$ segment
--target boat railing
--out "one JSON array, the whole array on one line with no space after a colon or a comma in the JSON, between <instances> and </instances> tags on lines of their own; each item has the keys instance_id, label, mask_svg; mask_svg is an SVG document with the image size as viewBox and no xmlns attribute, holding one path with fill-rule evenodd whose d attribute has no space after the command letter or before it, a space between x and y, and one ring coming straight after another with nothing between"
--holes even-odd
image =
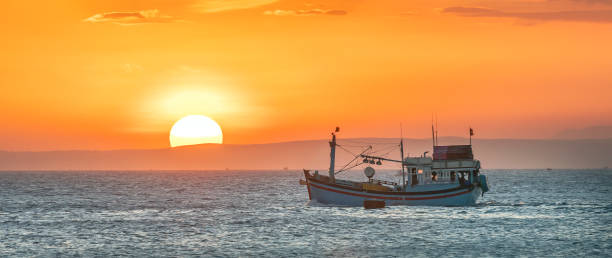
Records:
<instances>
[{"instance_id":1,"label":"boat railing","mask_svg":"<svg viewBox=\"0 0 612 258\"><path fill-rule=\"evenodd\" d=\"M369 182L372 183L383 184L396 186L399 184L396 182L394 182L382 180L373 179L369 179Z\"/></svg>"},{"instance_id":2,"label":"boat railing","mask_svg":"<svg viewBox=\"0 0 612 258\"><path fill-rule=\"evenodd\" d=\"M419 173L417 176L418 181L419 179L419 184L425 184L423 185L432 184L448 184L458 182L458 178L459 174L457 173L456 172L454 178L452 178L451 173L451 171L429 171L427 172Z\"/></svg>"}]
</instances>

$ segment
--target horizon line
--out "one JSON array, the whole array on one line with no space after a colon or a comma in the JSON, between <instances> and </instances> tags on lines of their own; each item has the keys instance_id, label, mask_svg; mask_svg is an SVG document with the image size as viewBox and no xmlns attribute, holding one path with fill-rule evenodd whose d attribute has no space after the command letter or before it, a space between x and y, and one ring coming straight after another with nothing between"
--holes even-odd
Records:
<instances>
[{"instance_id":1,"label":"horizon line","mask_svg":"<svg viewBox=\"0 0 612 258\"><path fill-rule=\"evenodd\" d=\"M156 148L131 148L109 149L66 149L44 150L0 150L0 152L19 153L25 153L27 152L32 153L55 152L98 152L121 151L140 151L163 150L184 149L205 146L241 146L264 145L290 143L322 141L328 141L328 139L306 139L304 140L297 140L283 141L259 143L223 143L219 144L215 143L206 143L173 147L168 146ZM511 140L544 141L557 141L602 140L612 140L612 137L606 137L602 138L472 138L473 141L490 140ZM345 140L364 139L400 139L400 137L353 137L349 138L340 138ZM443 136L439 138L450 138L469 139L469 137L455 136ZM430 140L432 139L427 137L425 138L402 138L406 140Z\"/></svg>"}]
</instances>

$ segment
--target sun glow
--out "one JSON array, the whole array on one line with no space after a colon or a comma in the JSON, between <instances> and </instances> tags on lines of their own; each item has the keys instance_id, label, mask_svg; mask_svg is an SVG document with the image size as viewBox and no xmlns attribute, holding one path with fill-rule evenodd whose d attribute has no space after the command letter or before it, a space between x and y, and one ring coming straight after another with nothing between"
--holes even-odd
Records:
<instances>
[{"instance_id":1,"label":"sun glow","mask_svg":"<svg viewBox=\"0 0 612 258\"><path fill-rule=\"evenodd\" d=\"M209 143L221 144L223 141L223 135L220 126L213 120L205 116L199 115L189 115L177 121L173 126L170 132L170 146L173 147L198 144Z\"/></svg>"}]
</instances>

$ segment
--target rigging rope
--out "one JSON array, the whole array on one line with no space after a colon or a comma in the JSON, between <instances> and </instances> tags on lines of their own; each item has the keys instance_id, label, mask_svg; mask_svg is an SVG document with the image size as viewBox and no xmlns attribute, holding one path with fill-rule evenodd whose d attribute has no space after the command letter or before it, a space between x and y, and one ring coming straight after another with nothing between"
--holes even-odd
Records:
<instances>
[{"instance_id":1,"label":"rigging rope","mask_svg":"<svg viewBox=\"0 0 612 258\"><path fill-rule=\"evenodd\" d=\"M351 163L357 159L361 157L362 154L372 149L372 146L368 146L368 148L367 148L358 155L356 155L348 150L337 144L335 145L350 153L354 156L352 160L347 163L339 170L334 173L334 174L338 174L339 173L355 167L361 164L361 163L358 162L357 164L349 168L346 167Z\"/></svg>"},{"instance_id":2,"label":"rigging rope","mask_svg":"<svg viewBox=\"0 0 612 258\"><path fill-rule=\"evenodd\" d=\"M397 146L389 146L384 148L378 149L380 150L372 151L370 154L372 155L378 153L382 153L380 152L388 151L384 154L380 155L377 155L383 157L389 154L395 150L393 149Z\"/></svg>"},{"instance_id":3,"label":"rigging rope","mask_svg":"<svg viewBox=\"0 0 612 258\"><path fill-rule=\"evenodd\" d=\"M339 147L349 153L354 156L359 156L357 155L356 155L352 152L342 146L338 144L335 145L338 147Z\"/></svg>"},{"instance_id":4,"label":"rigging rope","mask_svg":"<svg viewBox=\"0 0 612 258\"><path fill-rule=\"evenodd\" d=\"M350 167L345 169L345 168L342 169L334 173L336 174L349 170L362 164L363 163L359 163L359 162L354 165ZM350 162L349 163L350 165Z\"/></svg>"},{"instance_id":5,"label":"rigging rope","mask_svg":"<svg viewBox=\"0 0 612 258\"><path fill-rule=\"evenodd\" d=\"M386 151L384 154L376 155L383 158L393 152L395 147L400 146L395 143L370 143L362 142L369 145L344 145L336 144L336 146L347 152L353 156L353 159L348 162L339 170L334 173L337 174L351 169L363 164L365 164L361 162L357 162L353 165L349 167L349 165L366 153L371 156L372 155ZM344 147L360 147L358 148L368 147L359 154L356 154ZM372 144L390 145L377 150L373 150ZM352 143L360 143L354 141ZM350 140L345 140L350 142Z\"/></svg>"},{"instance_id":6,"label":"rigging rope","mask_svg":"<svg viewBox=\"0 0 612 258\"><path fill-rule=\"evenodd\" d=\"M364 144L369 145L373 144L390 145L397 145L397 143L395 142L371 142L357 141L348 139L344 139L341 141L345 141L351 143L360 144Z\"/></svg>"}]
</instances>

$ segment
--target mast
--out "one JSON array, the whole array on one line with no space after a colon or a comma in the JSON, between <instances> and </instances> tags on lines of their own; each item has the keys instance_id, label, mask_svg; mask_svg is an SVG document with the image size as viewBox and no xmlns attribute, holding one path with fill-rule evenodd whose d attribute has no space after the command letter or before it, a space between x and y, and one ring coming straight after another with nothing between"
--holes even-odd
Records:
<instances>
[{"instance_id":1,"label":"mast","mask_svg":"<svg viewBox=\"0 0 612 258\"><path fill-rule=\"evenodd\" d=\"M332 133L332 140L333 141L329 142L331 150L330 151L330 159L329 176L330 180L332 183L335 182L334 170L335 168L335 155L336 141L336 137L335 133L339 132L339 127L336 127L335 132Z\"/></svg>"},{"instance_id":2,"label":"mast","mask_svg":"<svg viewBox=\"0 0 612 258\"><path fill-rule=\"evenodd\" d=\"M401 138L400 143L401 163L402 175L402 190L405 191L405 187L406 187L405 183L406 183L404 163L404 159L403 140L403 132L402 125L400 122L400 134Z\"/></svg>"},{"instance_id":3,"label":"mast","mask_svg":"<svg viewBox=\"0 0 612 258\"><path fill-rule=\"evenodd\" d=\"M474 135L473 130L470 125L469 132L469 138L470 136L469 143L471 147L472 144L472 136Z\"/></svg>"},{"instance_id":4,"label":"mast","mask_svg":"<svg viewBox=\"0 0 612 258\"><path fill-rule=\"evenodd\" d=\"M434 130L434 126L432 121L432 151L434 146L435 148L436 144Z\"/></svg>"},{"instance_id":5,"label":"mast","mask_svg":"<svg viewBox=\"0 0 612 258\"><path fill-rule=\"evenodd\" d=\"M404 192L406 188L405 172L404 163L404 158L403 141L403 136L400 141L400 148L401 158L402 176L402 188Z\"/></svg>"},{"instance_id":6,"label":"mast","mask_svg":"<svg viewBox=\"0 0 612 258\"><path fill-rule=\"evenodd\" d=\"M435 120L435 140L437 146L438 143L438 122L437 115L436 113Z\"/></svg>"}]
</instances>

